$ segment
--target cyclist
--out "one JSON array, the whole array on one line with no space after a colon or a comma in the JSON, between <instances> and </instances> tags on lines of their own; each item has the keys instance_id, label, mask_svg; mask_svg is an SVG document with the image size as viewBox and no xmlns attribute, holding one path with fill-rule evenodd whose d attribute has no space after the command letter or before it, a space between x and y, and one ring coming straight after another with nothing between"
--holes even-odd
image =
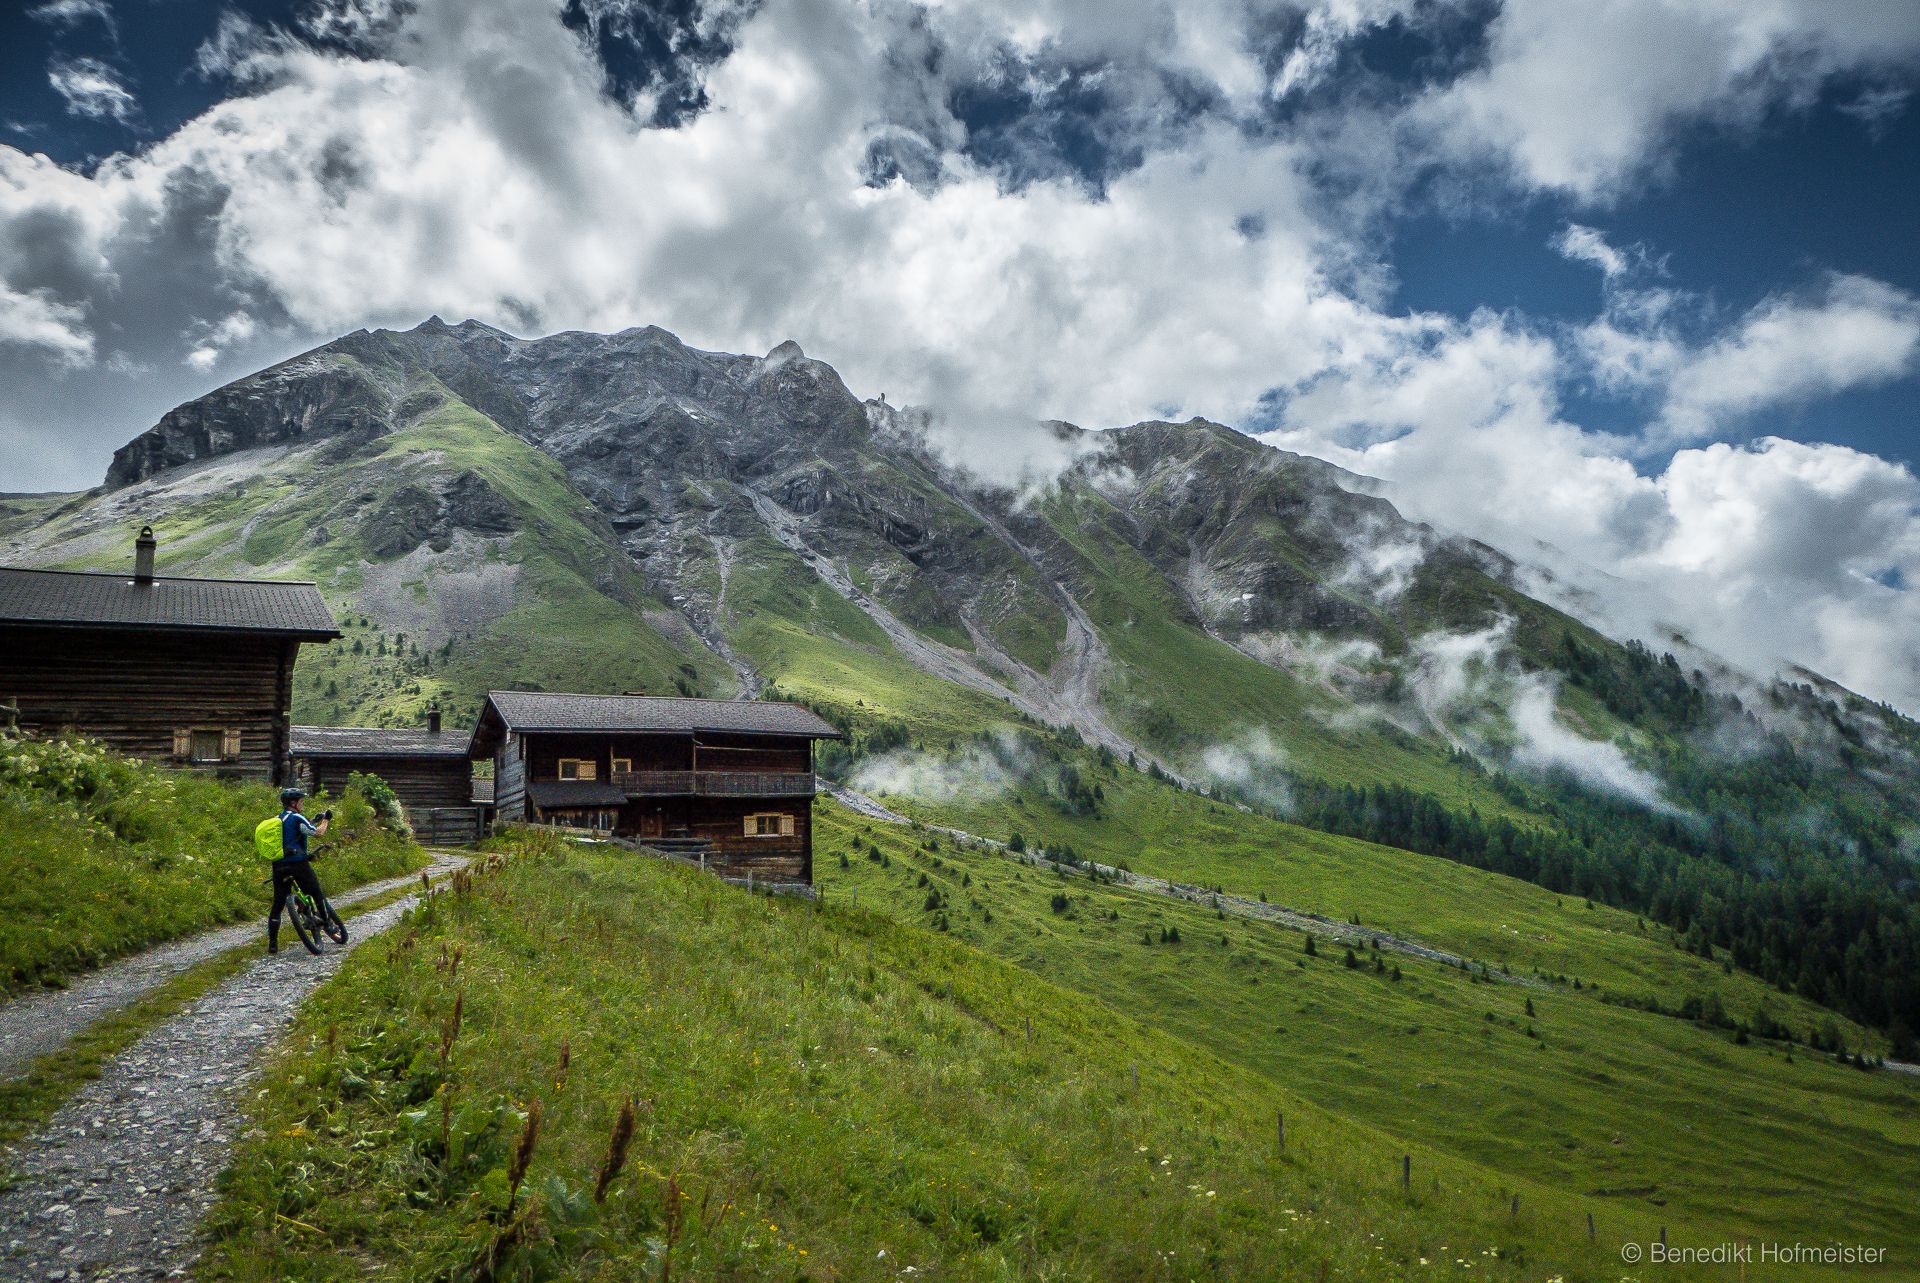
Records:
<instances>
[{"instance_id":1,"label":"cyclist","mask_svg":"<svg viewBox=\"0 0 1920 1283\"><path fill-rule=\"evenodd\" d=\"M296 885L317 902L325 897L312 870L308 842L309 836L322 836L326 833L332 814L331 810L322 813L317 824L301 813L306 791L291 786L281 793L282 856L272 863L273 885L273 901L268 922L269 954L278 953L277 939L281 916L292 887Z\"/></svg>"}]
</instances>

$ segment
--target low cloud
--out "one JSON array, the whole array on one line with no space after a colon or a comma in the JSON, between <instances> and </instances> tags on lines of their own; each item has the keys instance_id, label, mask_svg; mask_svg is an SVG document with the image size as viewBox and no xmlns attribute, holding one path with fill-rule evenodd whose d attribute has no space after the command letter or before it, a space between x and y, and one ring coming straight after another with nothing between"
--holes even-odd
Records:
<instances>
[{"instance_id":1,"label":"low cloud","mask_svg":"<svg viewBox=\"0 0 1920 1283\"><path fill-rule=\"evenodd\" d=\"M949 753L902 749L863 759L854 767L848 782L862 792L914 798L925 801L978 800L992 797L1015 787L1032 776L1039 764L1037 757L1011 733L1001 732L983 741L973 741Z\"/></svg>"},{"instance_id":2,"label":"low cloud","mask_svg":"<svg viewBox=\"0 0 1920 1283\"><path fill-rule=\"evenodd\" d=\"M1545 773L1566 773L1585 785L1653 808L1664 808L1657 779L1634 764L1616 744L1583 736L1567 725L1559 709L1557 679L1544 673L1523 671L1505 655L1512 624L1506 620L1475 633L1430 633L1415 640L1408 685L1427 720L1456 744L1492 765Z\"/></svg>"},{"instance_id":3,"label":"low cloud","mask_svg":"<svg viewBox=\"0 0 1920 1283\"><path fill-rule=\"evenodd\" d=\"M1288 759L1284 750L1264 729L1256 727L1246 730L1229 740L1209 746L1200 753L1199 764L1201 778L1210 784L1226 786L1233 794L1280 813L1291 812L1293 799L1287 776Z\"/></svg>"}]
</instances>

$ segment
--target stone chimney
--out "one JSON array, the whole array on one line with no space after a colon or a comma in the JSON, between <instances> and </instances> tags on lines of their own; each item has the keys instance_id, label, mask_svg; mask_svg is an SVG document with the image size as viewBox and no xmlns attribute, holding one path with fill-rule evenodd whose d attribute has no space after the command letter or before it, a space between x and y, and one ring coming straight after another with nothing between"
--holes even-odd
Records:
<instances>
[{"instance_id":1,"label":"stone chimney","mask_svg":"<svg viewBox=\"0 0 1920 1283\"><path fill-rule=\"evenodd\" d=\"M143 526L135 541L135 563L134 580L136 584L149 585L154 581L155 567L156 539L151 526Z\"/></svg>"},{"instance_id":2,"label":"stone chimney","mask_svg":"<svg viewBox=\"0 0 1920 1283\"><path fill-rule=\"evenodd\" d=\"M442 715L438 704L432 704L427 711L427 726L430 734L439 735L442 729Z\"/></svg>"}]
</instances>

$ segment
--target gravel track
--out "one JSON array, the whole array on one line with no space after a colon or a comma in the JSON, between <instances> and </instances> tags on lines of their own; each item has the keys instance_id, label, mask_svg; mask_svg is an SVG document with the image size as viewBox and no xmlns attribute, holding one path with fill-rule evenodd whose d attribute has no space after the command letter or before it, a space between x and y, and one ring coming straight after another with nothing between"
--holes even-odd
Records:
<instances>
[{"instance_id":1,"label":"gravel track","mask_svg":"<svg viewBox=\"0 0 1920 1283\"><path fill-rule=\"evenodd\" d=\"M79 976L66 989L34 992L0 1005L0 1081L21 1072L36 1058L59 1049L82 1030L166 983L181 971L235 947L264 940L264 922L258 919L181 939L120 960ZM418 873L364 885L332 899L341 908L418 880ZM445 851L433 851L434 860L427 871L436 877L465 862L466 856ZM286 935L297 949L299 944L289 928Z\"/></svg>"},{"instance_id":2,"label":"gravel track","mask_svg":"<svg viewBox=\"0 0 1920 1283\"><path fill-rule=\"evenodd\" d=\"M350 943L314 958L297 944L266 956L136 1042L60 1109L38 1133L5 1153L6 1185L0 1192L0 1279L60 1283L185 1277L199 1253L199 1224L214 1200L214 1178L227 1164L240 1120L241 1088L252 1079L260 1055L291 1020L300 1001L337 970L347 950L391 927L417 899L416 894L349 919Z\"/></svg>"}]
</instances>

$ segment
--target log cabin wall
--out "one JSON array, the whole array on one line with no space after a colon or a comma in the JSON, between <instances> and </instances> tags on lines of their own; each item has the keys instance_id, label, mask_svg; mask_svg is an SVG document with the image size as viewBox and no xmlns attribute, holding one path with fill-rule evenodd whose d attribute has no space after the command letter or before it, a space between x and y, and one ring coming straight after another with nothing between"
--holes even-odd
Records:
<instances>
[{"instance_id":1,"label":"log cabin wall","mask_svg":"<svg viewBox=\"0 0 1920 1283\"><path fill-rule=\"evenodd\" d=\"M345 789L348 776L356 771L377 776L390 786L401 803L408 808L472 806L472 766L466 758L420 757L309 758L304 762L310 786L338 797Z\"/></svg>"},{"instance_id":2,"label":"log cabin wall","mask_svg":"<svg viewBox=\"0 0 1920 1283\"><path fill-rule=\"evenodd\" d=\"M524 759L525 737L510 732L504 738L494 757L494 803L496 819L507 821L528 819L525 788L528 777Z\"/></svg>"},{"instance_id":3,"label":"log cabin wall","mask_svg":"<svg viewBox=\"0 0 1920 1283\"><path fill-rule=\"evenodd\" d=\"M233 635L162 630L48 628L0 625L0 700L18 702L21 728L49 734L68 729L101 741L117 751L153 762L279 782L285 776L292 667L299 642L274 635Z\"/></svg>"},{"instance_id":4,"label":"log cabin wall","mask_svg":"<svg viewBox=\"0 0 1920 1283\"><path fill-rule=\"evenodd\" d=\"M743 876L750 871L761 878L811 881L811 798L753 799L749 798L694 798L690 818L692 835L712 842L711 864L724 873ZM746 834L746 822L749 815L782 815L790 820L792 833L766 836Z\"/></svg>"},{"instance_id":5,"label":"log cabin wall","mask_svg":"<svg viewBox=\"0 0 1920 1283\"><path fill-rule=\"evenodd\" d=\"M684 735L626 735L602 733L527 733L519 737L526 745L528 780L558 780L560 759L582 759L594 762L597 780L609 780L613 758L630 758L634 771L689 770L692 764L691 739Z\"/></svg>"},{"instance_id":6,"label":"log cabin wall","mask_svg":"<svg viewBox=\"0 0 1920 1283\"><path fill-rule=\"evenodd\" d=\"M811 745L768 737L699 735L698 740L687 734L550 733L528 732L517 737L525 746L528 780L558 780L560 759L581 759L594 762L597 780L610 780L614 758L629 759L633 771L683 771L697 768L703 772L774 771L806 772L811 769Z\"/></svg>"},{"instance_id":7,"label":"log cabin wall","mask_svg":"<svg viewBox=\"0 0 1920 1283\"><path fill-rule=\"evenodd\" d=\"M698 769L705 771L808 771L812 765L811 742L803 741L798 743L762 737L705 733L699 736L694 750Z\"/></svg>"}]
</instances>

